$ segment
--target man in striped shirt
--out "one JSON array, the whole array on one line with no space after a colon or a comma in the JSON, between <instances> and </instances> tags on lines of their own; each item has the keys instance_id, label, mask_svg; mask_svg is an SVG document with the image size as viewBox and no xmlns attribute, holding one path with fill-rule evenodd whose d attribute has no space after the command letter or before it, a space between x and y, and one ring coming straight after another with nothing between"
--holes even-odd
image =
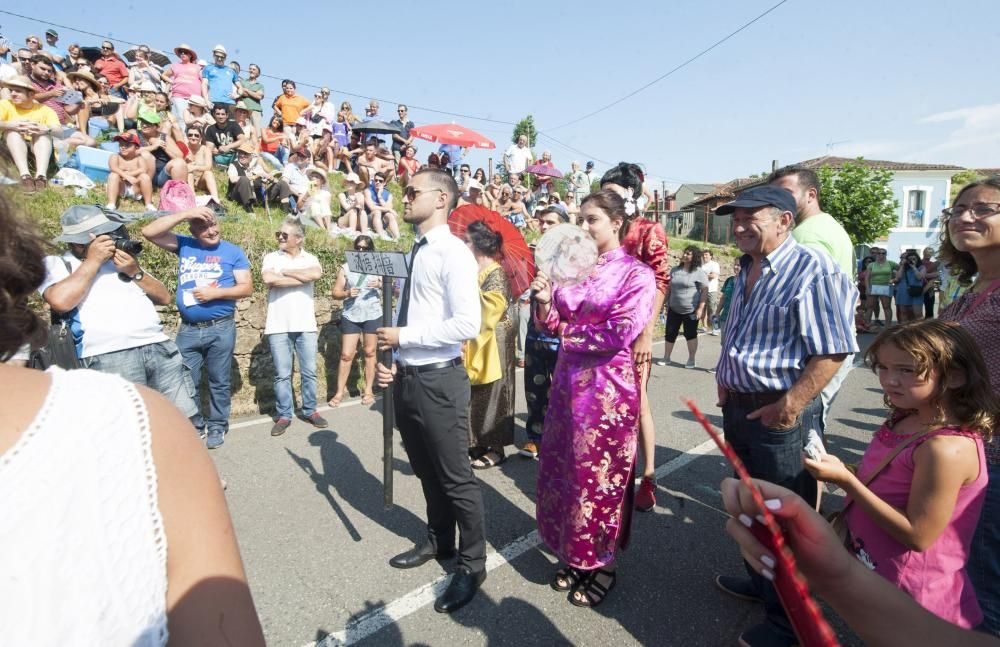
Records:
<instances>
[{"instance_id":1,"label":"man in striped shirt","mask_svg":"<svg viewBox=\"0 0 1000 647\"><path fill-rule=\"evenodd\" d=\"M810 501L817 501L817 484L804 469L801 456L810 429L822 434L820 393L840 367L847 355L858 351L853 326L853 310L858 294L852 280L829 256L798 244L790 235L795 224L796 198L782 188L767 185L748 189L735 200L716 209L717 215L732 214L734 237L742 253L742 270L737 276L717 374L718 390L725 437L745 464L751 476L783 485ZM767 620L743 633L741 645L793 645L797 641L773 587L748 567L752 580L723 576L715 578L720 589L744 599L763 600Z\"/></svg>"}]
</instances>

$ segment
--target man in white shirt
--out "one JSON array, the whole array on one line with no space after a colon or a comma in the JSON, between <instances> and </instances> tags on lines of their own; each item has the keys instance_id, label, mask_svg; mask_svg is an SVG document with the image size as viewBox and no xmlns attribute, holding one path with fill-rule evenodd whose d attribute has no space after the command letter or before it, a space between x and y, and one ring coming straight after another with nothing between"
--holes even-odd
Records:
<instances>
[{"instance_id":1,"label":"man in white shirt","mask_svg":"<svg viewBox=\"0 0 1000 647\"><path fill-rule=\"evenodd\" d=\"M516 144L511 145L505 152L503 158L503 164L508 175L522 173L529 164L534 158L533 154L528 146L528 138L524 135L520 135Z\"/></svg>"},{"instance_id":2,"label":"man in white shirt","mask_svg":"<svg viewBox=\"0 0 1000 647\"><path fill-rule=\"evenodd\" d=\"M155 305L168 305L173 298L162 283L141 269L138 263L137 241L129 240L124 224L110 219L98 206L78 205L69 208L61 216L62 233L53 242L67 243L68 249L63 255L45 257L47 275L38 290L55 315L66 324L75 338L78 357L87 368L118 375L134 383L148 386L162 393L190 418L197 411L190 393L193 388L177 347L164 333Z\"/></svg>"},{"instance_id":3,"label":"man in white shirt","mask_svg":"<svg viewBox=\"0 0 1000 647\"><path fill-rule=\"evenodd\" d=\"M296 151L292 151L289 156L288 163L283 167L281 179L286 183L290 191L296 202L297 207L304 204L305 197L310 188L310 182L303 170L303 167L307 161L302 154Z\"/></svg>"},{"instance_id":4,"label":"man in white shirt","mask_svg":"<svg viewBox=\"0 0 1000 647\"><path fill-rule=\"evenodd\" d=\"M298 217L288 216L276 233L279 249L264 256L261 269L263 282L268 286L268 305L264 333L268 340L275 370L274 385L277 413L277 419L271 430L271 436L281 436L290 425L294 406L292 380L293 352L298 359L301 381L302 419L319 428L326 427L328 423L316 410L316 362L318 331L315 316L313 285L322 275L322 268L316 257L302 249L304 230Z\"/></svg>"},{"instance_id":5,"label":"man in white shirt","mask_svg":"<svg viewBox=\"0 0 1000 647\"><path fill-rule=\"evenodd\" d=\"M411 549L390 559L391 567L410 568L453 555L456 523L459 531L458 565L449 586L435 604L435 610L446 614L456 610L471 601L486 575L482 493L471 469L468 454L468 413L471 386L461 358L462 343L478 334L481 322L476 260L467 246L450 232L447 223L449 213L455 208L459 195L457 184L449 172L426 167L414 174L404 193L404 221L416 225L417 235L410 260L411 273L400 296L396 327L377 329L379 349L398 349L398 360L391 368L379 363L377 379L383 387L396 380L395 416L412 469L421 482L427 506L428 536Z\"/></svg>"},{"instance_id":6,"label":"man in white shirt","mask_svg":"<svg viewBox=\"0 0 1000 647\"><path fill-rule=\"evenodd\" d=\"M710 331L711 335L717 336L719 332L718 328L714 325L712 320L718 305L719 295L719 277L721 270L719 263L713 260L713 255L710 250L706 249L702 253L702 261L701 268L709 279L707 287L707 306L703 311L703 317L702 324L706 331Z\"/></svg>"}]
</instances>

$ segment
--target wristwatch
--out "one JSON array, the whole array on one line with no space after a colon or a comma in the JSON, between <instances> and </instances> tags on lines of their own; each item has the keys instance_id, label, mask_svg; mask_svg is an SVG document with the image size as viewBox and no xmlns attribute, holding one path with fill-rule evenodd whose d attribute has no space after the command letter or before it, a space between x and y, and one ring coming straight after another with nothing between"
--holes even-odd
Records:
<instances>
[{"instance_id":1,"label":"wristwatch","mask_svg":"<svg viewBox=\"0 0 1000 647\"><path fill-rule=\"evenodd\" d=\"M138 272L131 277L131 281L135 282L139 282L143 279L145 275L144 271L140 269Z\"/></svg>"}]
</instances>

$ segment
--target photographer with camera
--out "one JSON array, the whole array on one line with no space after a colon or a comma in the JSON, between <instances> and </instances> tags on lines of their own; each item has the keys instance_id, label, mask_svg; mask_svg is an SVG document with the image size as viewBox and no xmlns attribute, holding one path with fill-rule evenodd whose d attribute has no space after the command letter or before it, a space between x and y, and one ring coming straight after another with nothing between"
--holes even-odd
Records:
<instances>
[{"instance_id":1,"label":"photographer with camera","mask_svg":"<svg viewBox=\"0 0 1000 647\"><path fill-rule=\"evenodd\" d=\"M894 277L897 312L897 318L900 323L920 319L922 314L924 301L923 296L925 281L925 276L922 258L913 250L908 250L901 255L900 262Z\"/></svg>"},{"instance_id":2,"label":"photographer with camera","mask_svg":"<svg viewBox=\"0 0 1000 647\"><path fill-rule=\"evenodd\" d=\"M46 277L38 290L55 316L65 320L73 334L79 359L86 368L116 374L132 382L153 388L169 398L188 418L197 412L191 396L190 377L186 374L178 348L164 333L155 305L168 305L172 297L160 281L143 271L138 261L142 248L141 242L130 239L123 223L109 218L118 215L94 205L77 205L69 208L61 216L62 233L53 242L68 244L64 255L45 257Z\"/></svg>"}]
</instances>

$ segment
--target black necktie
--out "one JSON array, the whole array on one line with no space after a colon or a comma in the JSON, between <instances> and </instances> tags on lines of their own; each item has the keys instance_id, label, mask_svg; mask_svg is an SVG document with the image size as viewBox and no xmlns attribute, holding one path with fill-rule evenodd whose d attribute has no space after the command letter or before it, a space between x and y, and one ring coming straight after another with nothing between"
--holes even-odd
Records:
<instances>
[{"instance_id":1,"label":"black necktie","mask_svg":"<svg viewBox=\"0 0 1000 647\"><path fill-rule=\"evenodd\" d=\"M415 265L415 258L419 250L425 245L427 241L426 236L415 243L412 249L409 266L409 275L405 282L401 296L397 322L397 327L404 327L407 325L408 311L410 299L411 287L411 282Z\"/></svg>"}]
</instances>

